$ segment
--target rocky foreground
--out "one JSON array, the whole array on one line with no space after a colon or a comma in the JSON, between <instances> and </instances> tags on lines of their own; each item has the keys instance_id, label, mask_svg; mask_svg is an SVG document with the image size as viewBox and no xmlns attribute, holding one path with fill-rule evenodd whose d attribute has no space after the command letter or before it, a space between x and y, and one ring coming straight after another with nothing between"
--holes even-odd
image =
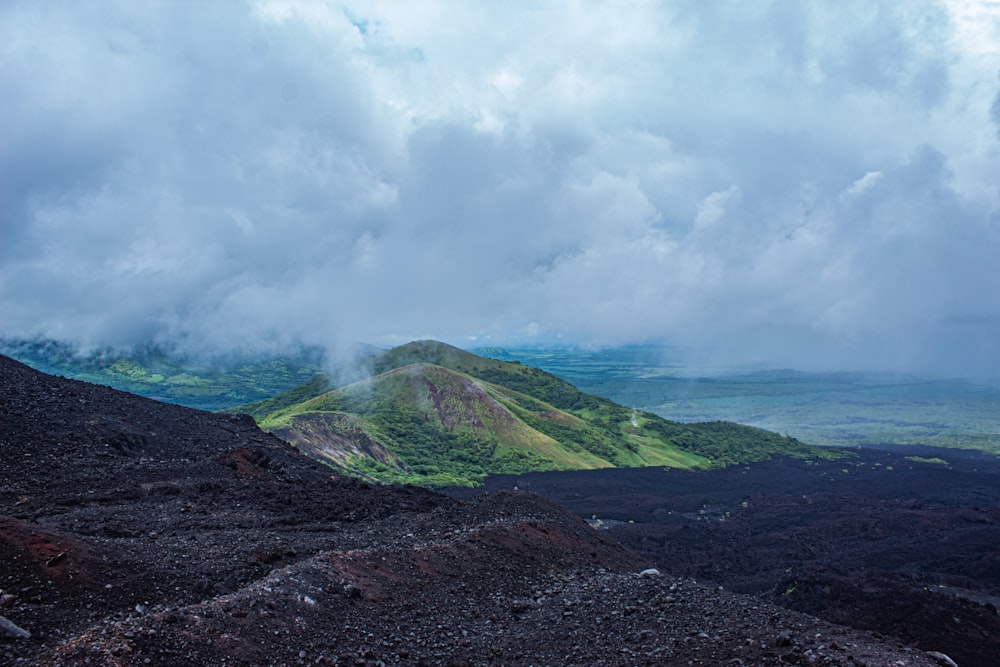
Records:
<instances>
[{"instance_id":1,"label":"rocky foreground","mask_svg":"<svg viewBox=\"0 0 1000 667\"><path fill-rule=\"evenodd\" d=\"M657 468L544 473L487 477L486 489L518 488L540 494L590 521L608 535L672 574L708 581L837 623L898 638L909 646L944 652L963 667L997 667L1000 644L1000 459L986 454L959 450L933 451L906 447L899 452L865 449L838 461L805 461L779 458L768 462L697 473ZM470 497L475 491L454 489L456 497Z\"/></svg>"},{"instance_id":2,"label":"rocky foreground","mask_svg":"<svg viewBox=\"0 0 1000 667\"><path fill-rule=\"evenodd\" d=\"M461 501L413 488L378 487L341 477L259 430L247 419L198 412L36 372L5 357L0 359L0 664L88 665L290 665L341 664L664 665L719 664L938 665L948 660L770 604L650 570L647 562L547 500L524 492L496 492Z\"/></svg>"}]
</instances>

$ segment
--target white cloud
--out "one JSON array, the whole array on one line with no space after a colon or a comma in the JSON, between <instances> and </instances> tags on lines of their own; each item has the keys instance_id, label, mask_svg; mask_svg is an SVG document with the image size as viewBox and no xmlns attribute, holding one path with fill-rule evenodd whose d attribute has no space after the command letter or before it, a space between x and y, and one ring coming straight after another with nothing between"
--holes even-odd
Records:
<instances>
[{"instance_id":1,"label":"white cloud","mask_svg":"<svg viewBox=\"0 0 1000 667\"><path fill-rule=\"evenodd\" d=\"M869 171L862 177L852 183L844 192L840 198L844 201L848 201L863 196L865 192L874 187L882 176L882 173L878 171Z\"/></svg>"},{"instance_id":2,"label":"white cloud","mask_svg":"<svg viewBox=\"0 0 1000 667\"><path fill-rule=\"evenodd\" d=\"M213 3L195 16L173 3L7 3L0 7L0 108L10 140L0 143L3 335L47 334L115 344L155 335L220 347L433 335L446 338L583 340L592 343L658 339L729 346L737 353L794 357L834 350L868 364L888 350L907 349L905 362L1000 371L997 255L1000 250L1000 174L998 13L992 5L905 1L882 3L578 3L525 5L468 3L320 2ZM943 354L946 343L968 354Z\"/></svg>"},{"instance_id":3,"label":"white cloud","mask_svg":"<svg viewBox=\"0 0 1000 667\"><path fill-rule=\"evenodd\" d=\"M725 190L714 192L706 196L698 206L698 212L694 222L695 227L701 229L709 228L719 222L725 215L728 202L732 199L738 199L740 192L740 188L734 185Z\"/></svg>"}]
</instances>

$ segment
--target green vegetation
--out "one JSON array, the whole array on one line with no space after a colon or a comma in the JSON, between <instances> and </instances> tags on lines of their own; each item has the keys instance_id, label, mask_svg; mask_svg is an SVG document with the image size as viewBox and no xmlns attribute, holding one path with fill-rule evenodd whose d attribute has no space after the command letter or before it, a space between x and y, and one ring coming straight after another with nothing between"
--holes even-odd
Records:
<instances>
[{"instance_id":1,"label":"green vegetation","mask_svg":"<svg viewBox=\"0 0 1000 667\"><path fill-rule=\"evenodd\" d=\"M974 448L1000 454L1000 387L994 384L869 373L807 373L787 370L749 371L716 369L709 376L677 361L680 350L639 346L600 350L482 348L475 354L432 341L420 341L382 352L369 348L356 364L339 369L340 378L322 375L323 359L319 350L306 350L287 358L230 355L224 358L190 358L153 345L125 352L106 349L83 354L66 345L48 341L0 341L0 351L41 370L192 407L215 410L237 407L314 458L372 479L429 486L476 485L487 473L655 465L692 469L758 461L778 454L815 459L842 455L839 451L809 447L800 442L849 447L881 442ZM948 466L944 459L912 457L913 462Z\"/></svg>"},{"instance_id":2,"label":"green vegetation","mask_svg":"<svg viewBox=\"0 0 1000 667\"><path fill-rule=\"evenodd\" d=\"M442 343L420 340L369 358L372 376L344 386L320 377L274 397L231 410L251 414L263 428L277 434L314 457L363 476L394 483L414 483L431 487L479 484L486 474L609 467L666 466L693 469L763 460L777 454L805 458L834 457L837 453L808 446L793 438L731 423L685 424L671 422L650 412L639 412L583 392L547 372L521 364L480 357Z\"/></svg>"},{"instance_id":3,"label":"green vegetation","mask_svg":"<svg viewBox=\"0 0 1000 667\"><path fill-rule=\"evenodd\" d=\"M725 421L751 425L784 434L812 444L837 447L853 447L883 443L976 449L1000 455L1000 386L997 382L933 378L901 374L849 372L806 372L790 370L756 370L695 366L686 360L686 350L667 347L635 346L611 349L589 350L554 348L485 348L476 351L499 360L518 361L548 371L585 391L674 420L685 422Z\"/></svg>"},{"instance_id":4,"label":"green vegetation","mask_svg":"<svg viewBox=\"0 0 1000 667\"><path fill-rule=\"evenodd\" d=\"M1000 385L984 382L932 379L880 373L809 373L787 370L754 371L695 367L683 362L684 349L638 346L598 350L554 348L481 348L478 356L447 346L418 342L377 355L370 348L360 368L343 369L362 379L418 361L443 366L506 388L514 404L513 391L546 402L558 409L596 411L594 426L602 427L623 421L622 412L612 416L605 404L613 402L676 422L733 422L754 426L817 445L844 447L883 443L972 448L1000 454ZM210 411L256 402L244 408L258 419L347 382L322 378L322 354L315 349L280 358L235 354L222 358L192 358L152 345L123 352L107 349L83 353L65 344L48 341L0 340L0 352L46 372L105 385L157 399ZM647 461L655 453L639 435L629 441L642 450ZM712 450L703 442L705 455L719 462L727 459L724 451ZM536 421L533 426L556 437L558 428ZM576 435L593 446L594 432Z\"/></svg>"},{"instance_id":5,"label":"green vegetation","mask_svg":"<svg viewBox=\"0 0 1000 667\"><path fill-rule=\"evenodd\" d=\"M923 463L936 465L949 466L948 461L937 457L931 457L929 458L917 456L906 456L905 459L916 463Z\"/></svg>"},{"instance_id":6,"label":"green vegetation","mask_svg":"<svg viewBox=\"0 0 1000 667\"><path fill-rule=\"evenodd\" d=\"M205 359L196 359L151 346L129 351L105 349L82 354L72 346L52 341L18 341L0 340L0 352L44 372L103 385L160 400L205 410L216 410L266 398L296 386L313 377L322 370L322 353L318 350L304 350L292 358L266 358L258 355Z\"/></svg>"},{"instance_id":7,"label":"green vegetation","mask_svg":"<svg viewBox=\"0 0 1000 667\"><path fill-rule=\"evenodd\" d=\"M269 415L280 412L288 408L325 392L331 389L330 382L324 375L317 375L306 382L279 394L266 399L240 406L238 411L252 416L259 421Z\"/></svg>"},{"instance_id":8,"label":"green vegetation","mask_svg":"<svg viewBox=\"0 0 1000 667\"><path fill-rule=\"evenodd\" d=\"M236 406L316 458L374 479L430 485L476 484L486 473L612 466L659 465L692 469L754 461L780 454L818 459L840 454L801 443L850 447L881 442L975 448L1000 454L1000 388L994 384L869 373L807 373L787 370L749 371L717 369L710 376L675 361L679 351L668 348L634 347L600 350L483 348L480 356L432 341L415 342L382 353L370 348L356 365L340 369L340 378L322 375L322 354L310 349L285 359L235 355L211 359L185 357L165 349L147 347L125 352L102 349L84 354L54 341L0 341L0 351L43 371L101 384L166 401L213 411ZM914 463L948 464L942 459L914 459Z\"/></svg>"},{"instance_id":9,"label":"green vegetation","mask_svg":"<svg viewBox=\"0 0 1000 667\"><path fill-rule=\"evenodd\" d=\"M776 455L796 458L833 460L845 456L842 450L810 447L789 436L782 436L767 430L736 424L732 422L716 421L690 424L671 422L661 418L654 422L653 429L662 437L670 440L679 446L707 457L717 465L723 466L767 460Z\"/></svg>"}]
</instances>

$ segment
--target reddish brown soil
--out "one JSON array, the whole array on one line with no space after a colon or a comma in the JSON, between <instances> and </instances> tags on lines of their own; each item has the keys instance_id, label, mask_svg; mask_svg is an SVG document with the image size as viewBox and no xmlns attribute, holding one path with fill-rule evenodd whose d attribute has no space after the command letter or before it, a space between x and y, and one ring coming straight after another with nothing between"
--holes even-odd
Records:
<instances>
[{"instance_id":1,"label":"reddish brown soil","mask_svg":"<svg viewBox=\"0 0 1000 667\"><path fill-rule=\"evenodd\" d=\"M519 488L544 495L588 519L598 518L606 532L669 573L716 584L842 624L879 632L920 648L945 652L961 666L996 666L1000 650L1000 460L975 452L906 449L895 451L861 449L853 459L822 463L782 460L705 473L642 469L491 477L487 488ZM900 452L945 458L949 466L907 460Z\"/></svg>"},{"instance_id":2,"label":"reddish brown soil","mask_svg":"<svg viewBox=\"0 0 1000 667\"><path fill-rule=\"evenodd\" d=\"M413 488L378 487L341 477L259 430L247 419L198 412L41 374L0 356L0 665L377 665L381 664L624 665L752 664L933 665L930 656L891 640L833 625L757 598L720 591L680 578L641 572L648 562L558 506L534 494L502 492L461 501Z\"/></svg>"}]
</instances>

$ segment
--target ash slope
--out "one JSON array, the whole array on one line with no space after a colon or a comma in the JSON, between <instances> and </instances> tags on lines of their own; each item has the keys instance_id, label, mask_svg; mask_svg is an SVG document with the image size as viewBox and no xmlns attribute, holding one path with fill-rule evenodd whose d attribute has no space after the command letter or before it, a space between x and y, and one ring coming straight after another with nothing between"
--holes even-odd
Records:
<instances>
[{"instance_id":1,"label":"ash slope","mask_svg":"<svg viewBox=\"0 0 1000 667\"><path fill-rule=\"evenodd\" d=\"M461 502L415 488L375 487L334 474L239 417L214 415L151 401L106 388L44 375L4 357L0 361L0 615L32 634L25 640L0 629L0 664L130 665L135 664L407 664L716 664L740 660L753 664L806 664L933 665L929 656L751 599L704 588L691 581L636 574L646 563L556 506L530 493L496 493Z\"/></svg>"}]
</instances>

